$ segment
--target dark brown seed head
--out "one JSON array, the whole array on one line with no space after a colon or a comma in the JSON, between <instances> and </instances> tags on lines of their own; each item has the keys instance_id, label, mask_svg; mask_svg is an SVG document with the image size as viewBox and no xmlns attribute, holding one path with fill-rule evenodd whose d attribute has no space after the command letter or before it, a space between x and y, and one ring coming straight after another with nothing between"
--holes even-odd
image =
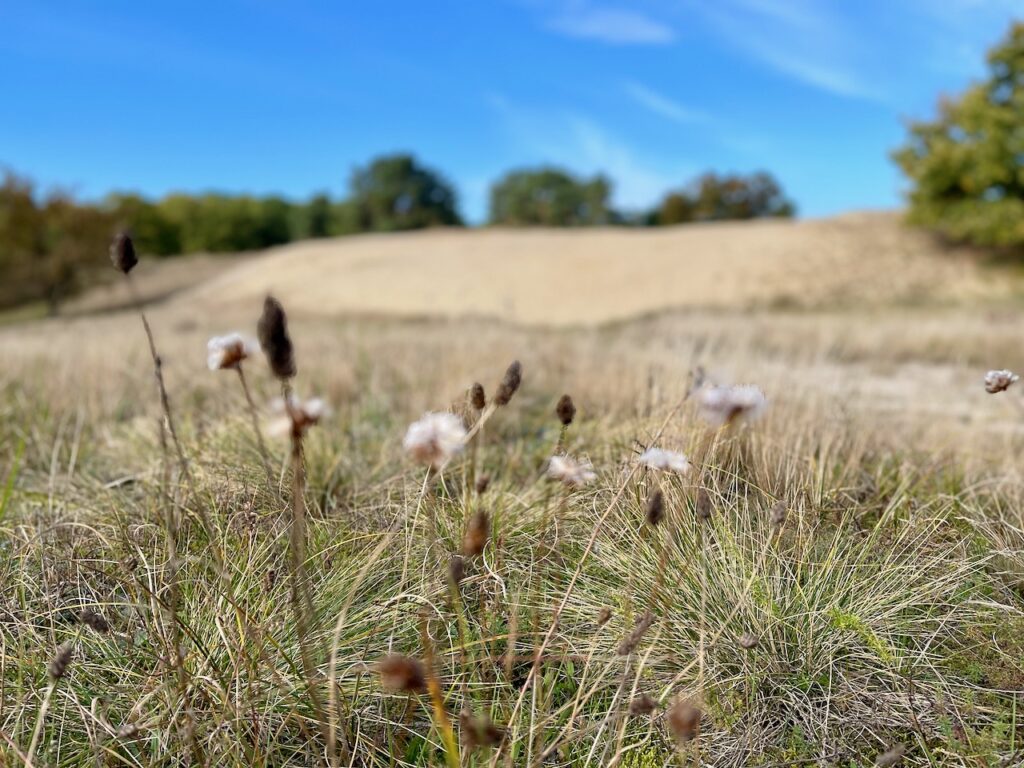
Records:
<instances>
[{"instance_id":1,"label":"dark brown seed head","mask_svg":"<svg viewBox=\"0 0 1024 768\"><path fill-rule=\"evenodd\" d=\"M426 690L426 675L425 670L421 662L413 658L399 654L390 654L378 662L377 669L384 687L396 691L402 691L410 693L418 693Z\"/></svg>"},{"instance_id":2,"label":"dark brown seed head","mask_svg":"<svg viewBox=\"0 0 1024 768\"><path fill-rule=\"evenodd\" d=\"M106 633L110 630L110 626L106 619L99 613L91 609L82 609L79 615L79 619L82 623L101 634Z\"/></svg>"},{"instance_id":3,"label":"dark brown seed head","mask_svg":"<svg viewBox=\"0 0 1024 768\"><path fill-rule=\"evenodd\" d=\"M649 497L646 507L646 522L653 527L658 525L664 519L664 496L662 491L658 489Z\"/></svg>"},{"instance_id":4,"label":"dark brown seed head","mask_svg":"<svg viewBox=\"0 0 1024 768\"><path fill-rule=\"evenodd\" d=\"M522 380L522 367L520 362L517 360L511 363L506 371L495 395L493 400L496 406L503 406L507 405L520 387Z\"/></svg>"},{"instance_id":5,"label":"dark brown seed head","mask_svg":"<svg viewBox=\"0 0 1024 768\"><path fill-rule=\"evenodd\" d=\"M748 650L755 648L758 644L758 638L750 634L744 634L739 637L737 641L741 648Z\"/></svg>"},{"instance_id":6,"label":"dark brown seed head","mask_svg":"<svg viewBox=\"0 0 1024 768\"><path fill-rule=\"evenodd\" d=\"M563 394L556 405L556 414L563 426L569 426L574 420L576 413L576 408L572 398L569 394Z\"/></svg>"},{"instance_id":7,"label":"dark brown seed head","mask_svg":"<svg viewBox=\"0 0 1024 768\"><path fill-rule=\"evenodd\" d=\"M486 395L483 385L477 382L472 385L470 392L470 401L473 408L481 412L486 406Z\"/></svg>"},{"instance_id":8,"label":"dark brown seed head","mask_svg":"<svg viewBox=\"0 0 1024 768\"><path fill-rule=\"evenodd\" d=\"M645 693L637 697L630 703L629 714L635 716L650 715L657 707L657 701L652 697Z\"/></svg>"},{"instance_id":9,"label":"dark brown seed head","mask_svg":"<svg viewBox=\"0 0 1024 768\"><path fill-rule=\"evenodd\" d=\"M693 740L699 733L702 714L701 710L690 702L680 700L668 711L668 721L670 729L678 742L683 743Z\"/></svg>"},{"instance_id":10,"label":"dark brown seed head","mask_svg":"<svg viewBox=\"0 0 1024 768\"><path fill-rule=\"evenodd\" d=\"M458 586L464 578L465 572L465 561L460 555L454 555L449 562L448 575L451 585Z\"/></svg>"},{"instance_id":11,"label":"dark brown seed head","mask_svg":"<svg viewBox=\"0 0 1024 768\"><path fill-rule=\"evenodd\" d=\"M612 610L607 607L602 607L598 613L596 621L597 621L598 626L603 626L609 621L612 616Z\"/></svg>"},{"instance_id":12,"label":"dark brown seed head","mask_svg":"<svg viewBox=\"0 0 1024 768\"><path fill-rule=\"evenodd\" d=\"M785 523L787 516L787 508L784 500L780 500L770 509L770 516L771 524L777 528L781 528Z\"/></svg>"},{"instance_id":13,"label":"dark brown seed head","mask_svg":"<svg viewBox=\"0 0 1024 768\"><path fill-rule=\"evenodd\" d=\"M138 261L133 242L127 234L122 232L116 235L111 243L109 251L111 260L114 267L126 275L135 267Z\"/></svg>"},{"instance_id":14,"label":"dark brown seed head","mask_svg":"<svg viewBox=\"0 0 1024 768\"><path fill-rule=\"evenodd\" d=\"M72 659L73 653L73 645L69 642L59 647L56 654L49 664L49 674L52 680L56 681L64 676Z\"/></svg>"},{"instance_id":15,"label":"dark brown seed head","mask_svg":"<svg viewBox=\"0 0 1024 768\"><path fill-rule=\"evenodd\" d=\"M696 515L699 520L706 521L710 519L712 515L712 504L710 496L704 488L700 488L696 500Z\"/></svg>"},{"instance_id":16,"label":"dark brown seed head","mask_svg":"<svg viewBox=\"0 0 1024 768\"><path fill-rule=\"evenodd\" d=\"M274 375L281 380L289 379L295 376L296 370L293 347L287 328L287 318L282 306L274 297L266 296L263 311L257 326L257 332L260 344Z\"/></svg>"},{"instance_id":17,"label":"dark brown seed head","mask_svg":"<svg viewBox=\"0 0 1024 768\"><path fill-rule=\"evenodd\" d=\"M479 510L470 519L465 532L463 542L463 554L470 557L478 556L483 552L490 534L490 520L486 510Z\"/></svg>"},{"instance_id":18,"label":"dark brown seed head","mask_svg":"<svg viewBox=\"0 0 1024 768\"><path fill-rule=\"evenodd\" d=\"M906 747L902 744L896 744L888 750L877 757L875 764L881 768L890 768L901 763L906 752Z\"/></svg>"},{"instance_id":19,"label":"dark brown seed head","mask_svg":"<svg viewBox=\"0 0 1024 768\"><path fill-rule=\"evenodd\" d=\"M639 618L633 629L620 644L617 649L617 653L622 656L628 655L634 652L642 640L647 631L654 622L654 615L649 609Z\"/></svg>"},{"instance_id":20,"label":"dark brown seed head","mask_svg":"<svg viewBox=\"0 0 1024 768\"><path fill-rule=\"evenodd\" d=\"M476 481L475 487L477 494L482 494L486 492L490 484L490 477L487 475L481 475Z\"/></svg>"},{"instance_id":21,"label":"dark brown seed head","mask_svg":"<svg viewBox=\"0 0 1024 768\"><path fill-rule=\"evenodd\" d=\"M460 722L461 738L468 751L497 746L504 740L505 733L503 729L493 724L489 718L483 715L475 716L468 708L461 710L459 718Z\"/></svg>"}]
</instances>

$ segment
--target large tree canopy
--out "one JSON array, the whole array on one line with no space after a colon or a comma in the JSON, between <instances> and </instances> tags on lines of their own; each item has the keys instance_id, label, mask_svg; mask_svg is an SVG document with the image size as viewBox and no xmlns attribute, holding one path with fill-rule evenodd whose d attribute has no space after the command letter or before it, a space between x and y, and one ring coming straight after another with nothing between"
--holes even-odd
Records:
<instances>
[{"instance_id":1,"label":"large tree canopy","mask_svg":"<svg viewBox=\"0 0 1024 768\"><path fill-rule=\"evenodd\" d=\"M1006 39L989 53L989 77L969 88L959 99L943 99L936 120L911 123L908 143L894 153L894 159L911 181L909 217L911 221L934 228L952 239L987 246L1024 246L1024 23L1016 23Z\"/></svg>"},{"instance_id":2,"label":"large tree canopy","mask_svg":"<svg viewBox=\"0 0 1024 768\"><path fill-rule=\"evenodd\" d=\"M604 176L599 175L589 180L581 180L561 170L552 168L511 171L492 186L490 196L490 223L510 225L576 226L608 223L611 218L609 203L611 184Z\"/></svg>"},{"instance_id":3,"label":"large tree canopy","mask_svg":"<svg viewBox=\"0 0 1024 768\"><path fill-rule=\"evenodd\" d=\"M376 158L367 167L357 169L352 176L351 185L352 196L350 202L354 208L362 231L390 231L414 229L433 226L461 224L455 190L439 174L418 164L413 156L400 154Z\"/></svg>"}]
</instances>

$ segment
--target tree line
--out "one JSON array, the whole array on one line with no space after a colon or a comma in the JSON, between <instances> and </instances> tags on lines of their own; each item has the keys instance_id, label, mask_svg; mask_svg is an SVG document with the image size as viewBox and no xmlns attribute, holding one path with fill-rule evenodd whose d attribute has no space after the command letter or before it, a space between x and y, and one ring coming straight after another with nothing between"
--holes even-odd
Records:
<instances>
[{"instance_id":1,"label":"tree line","mask_svg":"<svg viewBox=\"0 0 1024 768\"><path fill-rule=\"evenodd\" d=\"M40 194L29 179L7 172L0 190L0 307L41 300L56 314L62 301L95 275L94 267L104 264L107 243L113 232L129 231L140 253L153 256L257 250L298 240L374 232L391 232L439 226L463 226L455 189L445 177L406 153L378 157L352 173L347 198L333 199L324 192L298 203L279 196L175 193L156 200L136 193L113 193L97 202L83 202L62 191ZM793 215L794 209L775 180L766 172L747 176L706 174L684 188L671 192L653 210L627 215L612 208L612 181L602 175L584 179L559 168L543 167L510 171L491 187L488 223L493 225L566 227L600 225L652 226L695 221Z\"/></svg>"}]
</instances>

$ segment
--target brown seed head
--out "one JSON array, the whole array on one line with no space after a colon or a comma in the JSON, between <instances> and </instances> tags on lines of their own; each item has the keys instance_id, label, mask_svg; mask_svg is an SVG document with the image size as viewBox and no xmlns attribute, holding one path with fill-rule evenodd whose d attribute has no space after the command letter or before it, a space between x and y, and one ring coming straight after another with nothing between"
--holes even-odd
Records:
<instances>
[{"instance_id":1,"label":"brown seed head","mask_svg":"<svg viewBox=\"0 0 1024 768\"><path fill-rule=\"evenodd\" d=\"M557 403L555 410L556 414L563 426L569 426L574 420L576 413L576 408L572 398L569 394L563 394Z\"/></svg>"},{"instance_id":2,"label":"brown seed head","mask_svg":"<svg viewBox=\"0 0 1024 768\"><path fill-rule=\"evenodd\" d=\"M480 476L476 481L475 487L477 494L482 494L486 492L490 484L490 476L485 474Z\"/></svg>"},{"instance_id":3,"label":"brown seed head","mask_svg":"<svg viewBox=\"0 0 1024 768\"><path fill-rule=\"evenodd\" d=\"M885 752L881 754L876 758L875 765L881 768L889 768L900 764L906 752L906 747L900 743L895 745Z\"/></svg>"},{"instance_id":4,"label":"brown seed head","mask_svg":"<svg viewBox=\"0 0 1024 768\"><path fill-rule=\"evenodd\" d=\"M705 488L700 488L696 500L696 515L699 520L706 521L710 519L712 515L712 504L710 496Z\"/></svg>"},{"instance_id":5,"label":"brown seed head","mask_svg":"<svg viewBox=\"0 0 1024 768\"><path fill-rule=\"evenodd\" d=\"M603 626L609 621L612 616L612 610L607 607L602 607L598 613L596 621L597 621L598 626Z\"/></svg>"},{"instance_id":6,"label":"brown seed head","mask_svg":"<svg viewBox=\"0 0 1024 768\"><path fill-rule=\"evenodd\" d=\"M50 663L48 669L51 679L55 681L58 680L64 676L73 657L73 645L69 642L59 647L56 654Z\"/></svg>"},{"instance_id":7,"label":"brown seed head","mask_svg":"<svg viewBox=\"0 0 1024 768\"><path fill-rule=\"evenodd\" d=\"M638 620L633 629L620 644L617 649L617 653L622 656L628 655L634 652L642 640L647 631L654 622L654 614L648 609Z\"/></svg>"},{"instance_id":8,"label":"brown seed head","mask_svg":"<svg viewBox=\"0 0 1024 768\"><path fill-rule=\"evenodd\" d=\"M482 411L486 406L486 396L484 388L482 384L477 382L472 385L470 392L470 400L472 407L478 411Z\"/></svg>"},{"instance_id":9,"label":"brown seed head","mask_svg":"<svg viewBox=\"0 0 1024 768\"><path fill-rule=\"evenodd\" d=\"M133 242L131 238L127 234L122 232L116 235L111 243L109 251L112 264L117 269L126 275L135 267L138 261Z\"/></svg>"},{"instance_id":10,"label":"brown seed head","mask_svg":"<svg viewBox=\"0 0 1024 768\"><path fill-rule=\"evenodd\" d=\"M787 516L787 507L784 500L778 500L772 507L770 511L770 520L772 525L776 528L781 528L785 523Z\"/></svg>"},{"instance_id":11,"label":"brown seed head","mask_svg":"<svg viewBox=\"0 0 1024 768\"><path fill-rule=\"evenodd\" d=\"M78 618L81 622L95 631L102 634L106 633L110 630L110 626L106 619L99 613L91 609L86 608L81 611Z\"/></svg>"},{"instance_id":12,"label":"brown seed head","mask_svg":"<svg viewBox=\"0 0 1024 768\"><path fill-rule=\"evenodd\" d=\"M380 675L383 686L391 690L412 693L418 693L426 690L426 672L421 662L414 658L398 654L390 654L377 663L377 670Z\"/></svg>"},{"instance_id":13,"label":"brown seed head","mask_svg":"<svg viewBox=\"0 0 1024 768\"><path fill-rule=\"evenodd\" d=\"M664 518L664 496L662 491L658 489L649 497L646 507L646 522L653 527L657 526Z\"/></svg>"},{"instance_id":14,"label":"brown seed head","mask_svg":"<svg viewBox=\"0 0 1024 768\"><path fill-rule=\"evenodd\" d=\"M293 347L287 328L287 318L282 306L274 297L266 296L263 311L257 326L257 333L260 344L274 375L283 381L295 377L296 369Z\"/></svg>"},{"instance_id":15,"label":"brown seed head","mask_svg":"<svg viewBox=\"0 0 1024 768\"><path fill-rule=\"evenodd\" d=\"M463 541L463 554L470 557L478 556L483 552L490 534L490 520L486 510L478 510L471 518L467 526Z\"/></svg>"},{"instance_id":16,"label":"brown seed head","mask_svg":"<svg viewBox=\"0 0 1024 768\"><path fill-rule=\"evenodd\" d=\"M690 702L681 700L674 705L668 712L668 721L670 729L678 742L683 743L691 741L699 734L702 712L697 706Z\"/></svg>"},{"instance_id":17,"label":"brown seed head","mask_svg":"<svg viewBox=\"0 0 1024 768\"><path fill-rule=\"evenodd\" d=\"M522 380L522 367L520 362L517 360L511 363L506 371L495 395L493 400L496 406L503 406L507 405L520 387Z\"/></svg>"},{"instance_id":18,"label":"brown seed head","mask_svg":"<svg viewBox=\"0 0 1024 768\"><path fill-rule=\"evenodd\" d=\"M637 697L630 703L629 714L635 716L650 715L657 707L657 700L645 693Z\"/></svg>"},{"instance_id":19,"label":"brown seed head","mask_svg":"<svg viewBox=\"0 0 1024 768\"><path fill-rule=\"evenodd\" d=\"M134 738L141 732L141 728L136 723L126 723L119 728L116 733L116 738L123 740L129 740Z\"/></svg>"},{"instance_id":20,"label":"brown seed head","mask_svg":"<svg viewBox=\"0 0 1024 768\"><path fill-rule=\"evenodd\" d=\"M737 641L741 648L748 650L755 648L759 642L757 637L748 633L740 636Z\"/></svg>"},{"instance_id":21,"label":"brown seed head","mask_svg":"<svg viewBox=\"0 0 1024 768\"><path fill-rule=\"evenodd\" d=\"M451 584L458 586L464 578L465 572L465 561L460 555L454 555L450 561L448 571L448 576Z\"/></svg>"},{"instance_id":22,"label":"brown seed head","mask_svg":"<svg viewBox=\"0 0 1024 768\"><path fill-rule=\"evenodd\" d=\"M505 735L505 731L491 722L489 718L483 715L479 716L474 715L467 707L461 711L459 715L461 735L462 740L468 751L497 746L501 743Z\"/></svg>"}]
</instances>

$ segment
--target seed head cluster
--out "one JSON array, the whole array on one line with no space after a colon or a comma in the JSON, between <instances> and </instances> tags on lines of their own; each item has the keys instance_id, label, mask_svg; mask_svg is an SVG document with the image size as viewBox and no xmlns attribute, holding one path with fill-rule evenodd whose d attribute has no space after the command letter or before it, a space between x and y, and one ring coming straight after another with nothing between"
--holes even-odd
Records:
<instances>
[{"instance_id":1,"label":"seed head cluster","mask_svg":"<svg viewBox=\"0 0 1024 768\"><path fill-rule=\"evenodd\" d=\"M272 372L278 379L285 381L295 376L297 371L292 342L287 329L287 319L284 309L278 300L271 296L266 296L262 314L257 325L258 339Z\"/></svg>"},{"instance_id":2,"label":"seed head cluster","mask_svg":"<svg viewBox=\"0 0 1024 768\"><path fill-rule=\"evenodd\" d=\"M711 426L718 427L752 422L762 415L767 405L766 397L759 387L751 385L723 386L725 385L703 387L698 394L698 403L702 416Z\"/></svg>"},{"instance_id":3,"label":"seed head cluster","mask_svg":"<svg viewBox=\"0 0 1024 768\"><path fill-rule=\"evenodd\" d=\"M236 332L220 336L213 337L208 341L207 348L208 355L207 360L208 368L212 371L237 369L242 362L254 354L256 347L256 342Z\"/></svg>"},{"instance_id":4,"label":"seed head cluster","mask_svg":"<svg viewBox=\"0 0 1024 768\"><path fill-rule=\"evenodd\" d=\"M410 693L420 693L426 691L426 672L422 663L418 660L411 657L399 654L391 654L378 661L377 670L383 686L389 690Z\"/></svg>"},{"instance_id":5,"label":"seed head cluster","mask_svg":"<svg viewBox=\"0 0 1024 768\"><path fill-rule=\"evenodd\" d=\"M418 462L428 466L435 470L440 470L456 455L464 449L467 432L461 419L454 414L447 412L432 412L425 415L409 426L403 440L403 448Z\"/></svg>"},{"instance_id":6,"label":"seed head cluster","mask_svg":"<svg viewBox=\"0 0 1024 768\"><path fill-rule=\"evenodd\" d=\"M128 234L122 232L116 235L113 240L110 247L110 255L111 261L114 267L126 275L137 265L138 260L133 242L131 238Z\"/></svg>"},{"instance_id":7,"label":"seed head cluster","mask_svg":"<svg viewBox=\"0 0 1024 768\"><path fill-rule=\"evenodd\" d=\"M493 399L495 405L500 406L504 406L509 403L520 387L522 380L522 364L517 360L511 363L507 369L499 385L496 393Z\"/></svg>"},{"instance_id":8,"label":"seed head cluster","mask_svg":"<svg viewBox=\"0 0 1024 768\"><path fill-rule=\"evenodd\" d=\"M567 455L555 455L548 460L547 473L549 478L571 487L582 487L588 485L596 479L596 475L589 461L575 459Z\"/></svg>"},{"instance_id":9,"label":"seed head cluster","mask_svg":"<svg viewBox=\"0 0 1024 768\"><path fill-rule=\"evenodd\" d=\"M984 379L984 385L987 393L993 394L1005 391L1013 384L1019 380L1019 376L1009 370L1004 369L1002 370L991 370L986 373Z\"/></svg>"},{"instance_id":10,"label":"seed head cluster","mask_svg":"<svg viewBox=\"0 0 1024 768\"><path fill-rule=\"evenodd\" d=\"M576 407L572 398L569 394L563 394L556 404L555 412L562 425L566 427L573 423L576 413Z\"/></svg>"}]
</instances>

